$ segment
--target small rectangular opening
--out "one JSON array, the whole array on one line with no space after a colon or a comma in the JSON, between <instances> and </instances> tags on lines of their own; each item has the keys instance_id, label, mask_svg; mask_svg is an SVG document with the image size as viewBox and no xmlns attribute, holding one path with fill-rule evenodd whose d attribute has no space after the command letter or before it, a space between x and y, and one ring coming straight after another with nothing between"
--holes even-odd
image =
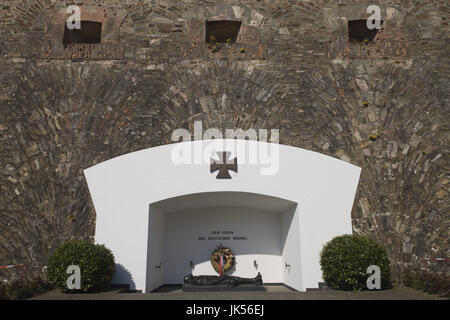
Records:
<instances>
[{"instance_id":1,"label":"small rectangular opening","mask_svg":"<svg viewBox=\"0 0 450 320\"><path fill-rule=\"evenodd\" d=\"M226 43L228 42L235 43L237 40L241 26L242 21L224 20L217 21L206 21L206 43L213 42Z\"/></svg>"},{"instance_id":2,"label":"small rectangular opening","mask_svg":"<svg viewBox=\"0 0 450 320\"><path fill-rule=\"evenodd\" d=\"M63 40L63 44L65 45L77 43L101 43L102 22L86 21L81 21L81 29L69 29L65 23L65 28Z\"/></svg>"},{"instance_id":3,"label":"small rectangular opening","mask_svg":"<svg viewBox=\"0 0 450 320\"><path fill-rule=\"evenodd\" d=\"M367 26L367 19L363 19L361 20L356 20L348 21L348 30L349 42L373 42L379 30L380 29L369 29ZM383 21L380 21L380 27L383 23Z\"/></svg>"}]
</instances>

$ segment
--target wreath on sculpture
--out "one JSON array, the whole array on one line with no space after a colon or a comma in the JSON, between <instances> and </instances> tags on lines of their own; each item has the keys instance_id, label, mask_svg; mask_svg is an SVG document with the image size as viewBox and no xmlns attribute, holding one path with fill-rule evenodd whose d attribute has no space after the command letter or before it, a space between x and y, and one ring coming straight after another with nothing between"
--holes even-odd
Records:
<instances>
[{"instance_id":1,"label":"wreath on sculpture","mask_svg":"<svg viewBox=\"0 0 450 320\"><path fill-rule=\"evenodd\" d=\"M211 263L215 271L222 275L233 267L235 263L235 256L231 249L229 248L224 247L220 244L214 251L211 256Z\"/></svg>"}]
</instances>

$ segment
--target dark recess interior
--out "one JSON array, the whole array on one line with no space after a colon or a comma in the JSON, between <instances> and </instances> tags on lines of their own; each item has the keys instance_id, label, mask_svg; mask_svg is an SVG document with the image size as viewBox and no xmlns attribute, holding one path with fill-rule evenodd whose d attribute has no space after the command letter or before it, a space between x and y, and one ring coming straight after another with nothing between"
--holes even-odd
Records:
<instances>
[{"instance_id":1,"label":"dark recess interior","mask_svg":"<svg viewBox=\"0 0 450 320\"><path fill-rule=\"evenodd\" d=\"M65 28L63 40L63 44L66 45L76 43L101 43L101 38L102 24L101 22L85 21L81 21L81 29L69 29L65 23Z\"/></svg>"},{"instance_id":2,"label":"dark recess interior","mask_svg":"<svg viewBox=\"0 0 450 320\"><path fill-rule=\"evenodd\" d=\"M219 21L206 21L206 42L210 42L210 37L213 36L215 37L217 42L221 42L223 43L227 41L227 39L231 39L233 43L237 41L241 25L241 21L223 20Z\"/></svg>"},{"instance_id":3,"label":"dark recess interior","mask_svg":"<svg viewBox=\"0 0 450 320\"><path fill-rule=\"evenodd\" d=\"M375 38L379 30L380 29L369 29L367 26L367 19L363 19L361 20L356 20L348 21L348 31L349 41L352 42L364 42L362 41L367 40L370 42L374 41ZM380 25L384 24L382 20Z\"/></svg>"}]
</instances>

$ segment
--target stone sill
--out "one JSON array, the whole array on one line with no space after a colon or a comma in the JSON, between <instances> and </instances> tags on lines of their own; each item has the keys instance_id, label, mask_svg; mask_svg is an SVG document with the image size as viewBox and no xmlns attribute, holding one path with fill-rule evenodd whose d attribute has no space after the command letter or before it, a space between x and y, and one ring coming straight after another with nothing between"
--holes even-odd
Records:
<instances>
[{"instance_id":1,"label":"stone sill","mask_svg":"<svg viewBox=\"0 0 450 320\"><path fill-rule=\"evenodd\" d=\"M40 59L80 59L103 60L123 60L125 57L125 46L118 43L107 42L98 44L71 44L66 47L64 45L53 40L49 40L47 43L43 43L40 55Z\"/></svg>"}]
</instances>

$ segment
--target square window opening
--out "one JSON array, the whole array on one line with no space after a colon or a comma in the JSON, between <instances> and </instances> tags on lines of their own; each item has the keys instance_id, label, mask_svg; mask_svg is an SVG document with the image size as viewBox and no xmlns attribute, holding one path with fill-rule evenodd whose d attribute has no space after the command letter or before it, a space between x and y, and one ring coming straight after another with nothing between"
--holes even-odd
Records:
<instances>
[{"instance_id":1,"label":"square window opening","mask_svg":"<svg viewBox=\"0 0 450 320\"><path fill-rule=\"evenodd\" d=\"M242 22L241 21L225 20L221 20L217 21L207 21L206 24L206 40L205 38L206 43L216 42L223 43L234 43L237 41L241 26Z\"/></svg>"}]
</instances>

